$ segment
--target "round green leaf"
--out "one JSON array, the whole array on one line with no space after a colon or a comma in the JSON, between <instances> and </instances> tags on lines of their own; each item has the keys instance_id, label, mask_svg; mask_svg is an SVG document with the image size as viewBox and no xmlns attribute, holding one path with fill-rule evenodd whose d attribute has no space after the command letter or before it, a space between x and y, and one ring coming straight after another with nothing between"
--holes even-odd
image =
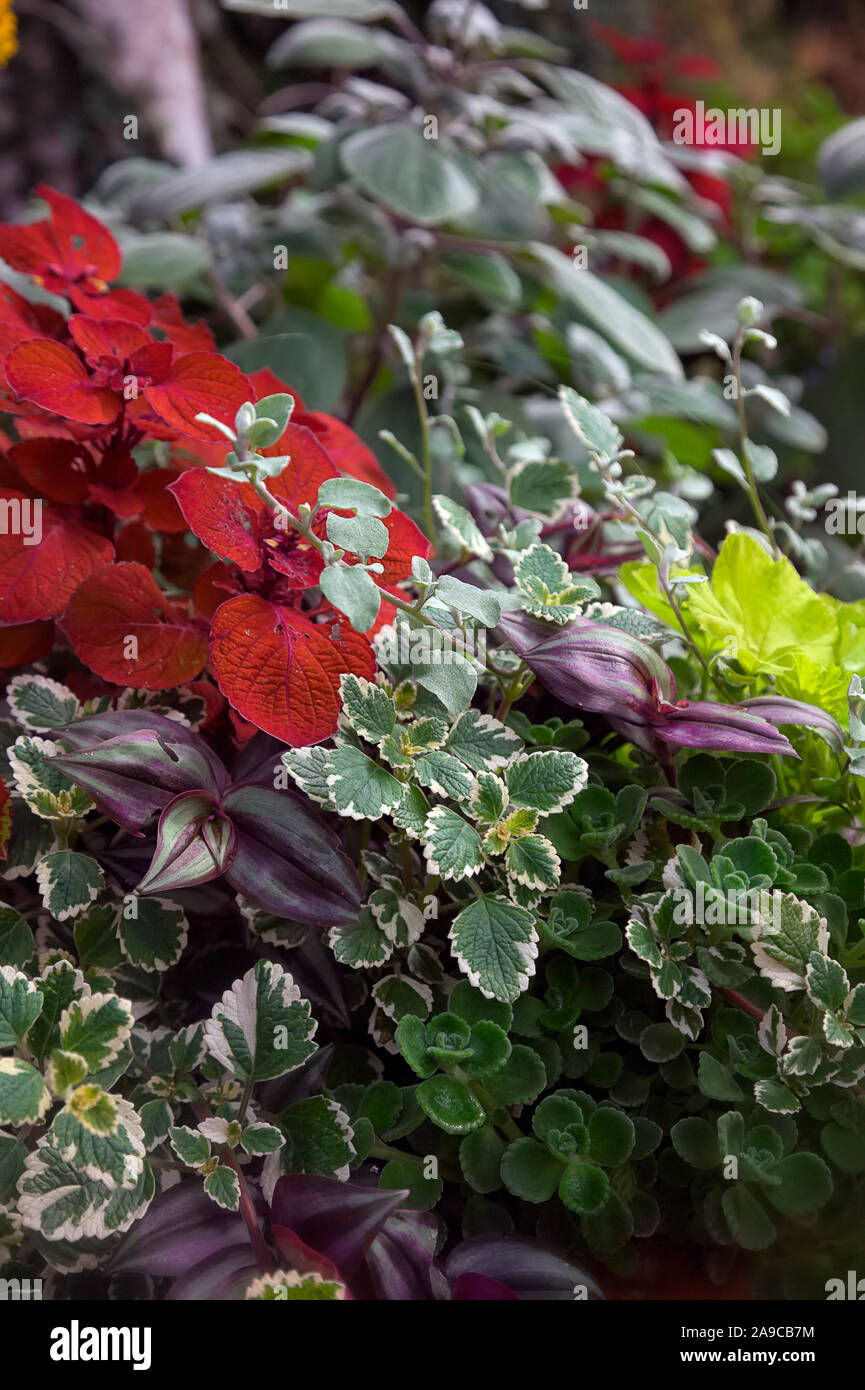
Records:
<instances>
[{"instance_id":1,"label":"round green leaf","mask_svg":"<svg viewBox=\"0 0 865 1390\"><path fill-rule=\"evenodd\" d=\"M464 1134L480 1127L486 1120L485 1112L476 1098L466 1085L447 1076L436 1076L421 1083L417 1091L417 1099L425 1114L437 1125L449 1133Z\"/></svg>"}]
</instances>

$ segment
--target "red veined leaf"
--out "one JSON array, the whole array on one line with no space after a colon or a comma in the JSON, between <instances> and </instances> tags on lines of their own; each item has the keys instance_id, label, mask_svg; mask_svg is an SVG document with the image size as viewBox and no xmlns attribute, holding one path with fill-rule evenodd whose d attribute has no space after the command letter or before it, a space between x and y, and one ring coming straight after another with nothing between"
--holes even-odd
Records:
<instances>
[{"instance_id":1,"label":"red veined leaf","mask_svg":"<svg viewBox=\"0 0 865 1390\"><path fill-rule=\"evenodd\" d=\"M75 199L43 184L35 187L35 194L49 204L50 212L49 233L56 249L55 261L58 257L64 273L73 281L80 277L110 282L118 276L123 262L117 243L108 228L83 209Z\"/></svg>"},{"instance_id":2,"label":"red veined leaf","mask_svg":"<svg viewBox=\"0 0 865 1390\"><path fill-rule=\"evenodd\" d=\"M133 488L114 488L97 484L92 484L89 490L91 499L98 505L107 507L122 519L138 515L141 510L142 502Z\"/></svg>"},{"instance_id":3,"label":"red veined leaf","mask_svg":"<svg viewBox=\"0 0 865 1390\"><path fill-rule=\"evenodd\" d=\"M223 438L216 428L196 420L197 413L206 413L231 426L239 406L252 397L251 385L237 366L217 354L195 352L175 358L160 384L144 387L144 394L150 405L165 422L182 433L199 439L216 440Z\"/></svg>"},{"instance_id":4,"label":"red veined leaf","mask_svg":"<svg viewBox=\"0 0 865 1390\"><path fill-rule=\"evenodd\" d=\"M334 465L340 472L371 484L379 489L392 500L396 495L396 488L382 468L373 452L363 442L351 427L334 417L321 413L302 410L295 416L295 424L308 426L322 444Z\"/></svg>"},{"instance_id":5,"label":"red veined leaf","mask_svg":"<svg viewBox=\"0 0 865 1390\"><path fill-rule=\"evenodd\" d=\"M258 570L262 562L261 538L267 519L267 507L258 497L250 484L215 476L202 469L184 471L171 485L170 490L177 501L189 527L208 549L220 558L231 561L246 571Z\"/></svg>"},{"instance_id":6,"label":"red veined leaf","mask_svg":"<svg viewBox=\"0 0 865 1390\"><path fill-rule=\"evenodd\" d=\"M412 557L418 555L425 559L429 556L432 548L430 543L414 521L399 509L393 509L389 515L382 519L390 537L387 552L380 562L383 567L383 573L372 576L381 587L393 587L410 577Z\"/></svg>"},{"instance_id":7,"label":"red veined leaf","mask_svg":"<svg viewBox=\"0 0 865 1390\"><path fill-rule=\"evenodd\" d=\"M376 671L376 662L374 652L371 645L369 633L358 633L342 615L335 614L333 618L326 620L322 625L322 629L339 652L342 665L341 674L349 671L370 680L374 679Z\"/></svg>"},{"instance_id":8,"label":"red veined leaf","mask_svg":"<svg viewBox=\"0 0 865 1390\"><path fill-rule=\"evenodd\" d=\"M138 467L127 445L117 444L105 450L99 462L95 481L99 484L114 489L132 488L138 477Z\"/></svg>"},{"instance_id":9,"label":"red veined leaf","mask_svg":"<svg viewBox=\"0 0 865 1390\"><path fill-rule=\"evenodd\" d=\"M36 662L49 653L52 649L54 634L54 621L34 621L18 625L0 628L0 668L9 669Z\"/></svg>"},{"instance_id":10,"label":"red veined leaf","mask_svg":"<svg viewBox=\"0 0 865 1390\"><path fill-rule=\"evenodd\" d=\"M112 357L122 363L133 357L136 352L152 344L146 333L138 326L121 319L96 318L80 313L71 315L68 322L69 330L75 342L88 359L98 360L103 357Z\"/></svg>"},{"instance_id":11,"label":"red veined leaf","mask_svg":"<svg viewBox=\"0 0 865 1390\"><path fill-rule=\"evenodd\" d=\"M6 861L7 855L8 842L11 833L12 817L11 794L4 780L0 777L0 861Z\"/></svg>"},{"instance_id":12,"label":"red veined leaf","mask_svg":"<svg viewBox=\"0 0 865 1390\"><path fill-rule=\"evenodd\" d=\"M65 345L45 339L34 339L18 345L6 358L5 372L8 383L17 396L63 417L89 424L107 424L114 420L119 412L121 400L115 391L94 384L80 359Z\"/></svg>"},{"instance_id":13,"label":"red veined leaf","mask_svg":"<svg viewBox=\"0 0 865 1390\"><path fill-rule=\"evenodd\" d=\"M166 291L150 303L151 317L151 328L159 330L179 353L208 352L215 350L215 339L206 321L200 320L191 325L186 323L177 298Z\"/></svg>"},{"instance_id":14,"label":"red veined leaf","mask_svg":"<svg viewBox=\"0 0 865 1390\"><path fill-rule=\"evenodd\" d=\"M150 322L151 315L150 304L146 297L130 289L116 289L105 292L90 292L85 283L69 289L68 294L76 309L92 318L106 318L119 319L144 327Z\"/></svg>"},{"instance_id":15,"label":"red veined leaf","mask_svg":"<svg viewBox=\"0 0 865 1390\"><path fill-rule=\"evenodd\" d=\"M71 440L38 437L21 441L10 448L9 456L18 474L34 491L36 495L64 505L78 505L88 497L88 472L93 463L83 446Z\"/></svg>"},{"instance_id":16,"label":"red veined leaf","mask_svg":"<svg viewBox=\"0 0 865 1390\"><path fill-rule=\"evenodd\" d=\"M219 606L229 598L241 592L234 574L226 565L218 561L206 569L195 582L192 596L195 613L210 621Z\"/></svg>"},{"instance_id":17,"label":"red veined leaf","mask_svg":"<svg viewBox=\"0 0 865 1390\"><path fill-rule=\"evenodd\" d=\"M287 536L278 532L274 536L263 539L264 554L270 567L284 577L289 589L302 591L317 585L323 568L323 561L319 552L303 542L291 532Z\"/></svg>"},{"instance_id":18,"label":"red veined leaf","mask_svg":"<svg viewBox=\"0 0 865 1390\"><path fill-rule=\"evenodd\" d=\"M221 691L237 712L260 728L295 747L317 742L335 733L340 706L338 686L341 673L360 667L359 646L352 641L343 644L329 639L325 631L296 610L277 606L249 593L226 601L215 613L211 630L211 663ZM368 662L357 674L367 674Z\"/></svg>"},{"instance_id":19,"label":"red veined leaf","mask_svg":"<svg viewBox=\"0 0 865 1390\"><path fill-rule=\"evenodd\" d=\"M80 660L104 680L150 690L167 689L187 682L198 675L207 661L207 637L188 617L178 612L145 567L132 561L106 566L92 575L75 592L63 620L63 630Z\"/></svg>"},{"instance_id":20,"label":"red veined leaf","mask_svg":"<svg viewBox=\"0 0 865 1390\"><path fill-rule=\"evenodd\" d=\"M55 310L46 305L34 304L20 296L9 285L0 285L0 357L4 356L21 341L41 337L55 338L65 335L66 327L64 318Z\"/></svg>"},{"instance_id":21,"label":"red veined leaf","mask_svg":"<svg viewBox=\"0 0 865 1390\"><path fill-rule=\"evenodd\" d=\"M315 505L319 488L324 481L339 476L323 447L310 430L290 422L283 435L276 445L261 451L266 456L277 457L282 454L288 454L291 460L276 478L268 480L267 487L271 495L294 512L300 503L304 502Z\"/></svg>"},{"instance_id":22,"label":"red veined leaf","mask_svg":"<svg viewBox=\"0 0 865 1390\"><path fill-rule=\"evenodd\" d=\"M43 505L41 511L42 536L39 545L24 544L25 536L0 532L0 626L9 626L57 616L63 612L70 598L81 582L95 570L110 563L114 552L110 541L77 523L65 520L50 508ZM28 501L23 494L4 488L0 493L0 504L7 518L12 515L8 505Z\"/></svg>"},{"instance_id":23,"label":"red veined leaf","mask_svg":"<svg viewBox=\"0 0 865 1390\"><path fill-rule=\"evenodd\" d=\"M142 522L136 520L123 525L116 534L114 541L117 561L135 561L152 570L155 563L155 546L151 532Z\"/></svg>"},{"instance_id":24,"label":"red veined leaf","mask_svg":"<svg viewBox=\"0 0 865 1390\"><path fill-rule=\"evenodd\" d=\"M166 468L158 468L140 475L133 489L141 504L141 518L145 526L155 531L175 533L187 531L186 523L176 500L169 490L171 485L179 478L175 470Z\"/></svg>"}]
</instances>

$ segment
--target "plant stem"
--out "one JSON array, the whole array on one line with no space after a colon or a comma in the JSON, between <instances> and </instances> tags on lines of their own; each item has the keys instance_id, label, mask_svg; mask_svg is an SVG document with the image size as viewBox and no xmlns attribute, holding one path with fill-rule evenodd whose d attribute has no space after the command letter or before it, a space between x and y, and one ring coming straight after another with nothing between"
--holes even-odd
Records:
<instances>
[{"instance_id":1,"label":"plant stem","mask_svg":"<svg viewBox=\"0 0 865 1390\"><path fill-rule=\"evenodd\" d=\"M770 542L776 559L782 558L780 550L762 504L752 466L746 446L749 439L741 374L741 359L744 342L744 327L737 334L733 347L732 365L735 377L737 411L740 434L740 452L748 483L749 496L754 514L760 528Z\"/></svg>"}]
</instances>

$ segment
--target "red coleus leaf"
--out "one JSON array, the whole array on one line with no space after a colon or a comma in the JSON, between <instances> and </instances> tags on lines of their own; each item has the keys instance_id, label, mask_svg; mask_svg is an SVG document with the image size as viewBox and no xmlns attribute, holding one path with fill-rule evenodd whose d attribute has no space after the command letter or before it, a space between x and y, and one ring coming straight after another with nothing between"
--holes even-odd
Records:
<instances>
[{"instance_id":1,"label":"red coleus leaf","mask_svg":"<svg viewBox=\"0 0 865 1390\"><path fill-rule=\"evenodd\" d=\"M50 218L25 225L0 225L0 256L15 269L28 274L51 292L71 298L76 307L94 316L112 316L143 324L150 320L150 306L144 297L131 290L109 291L108 283L118 275L121 267L121 255L115 239L108 229L70 197L44 185L38 185L35 191L50 207Z\"/></svg>"},{"instance_id":2,"label":"red coleus leaf","mask_svg":"<svg viewBox=\"0 0 865 1390\"><path fill-rule=\"evenodd\" d=\"M143 689L160 690L183 684L198 675L207 661L206 635L171 604L145 566L131 561L106 566L89 577L75 592L64 617L62 628L80 660L104 680Z\"/></svg>"},{"instance_id":3,"label":"red coleus leaf","mask_svg":"<svg viewBox=\"0 0 865 1390\"><path fill-rule=\"evenodd\" d=\"M19 398L71 420L96 425L111 423L119 413L122 399L116 391L96 384L79 358L65 345L45 339L33 339L16 346L5 360L5 373L8 384Z\"/></svg>"},{"instance_id":4,"label":"red coleus leaf","mask_svg":"<svg viewBox=\"0 0 865 1390\"><path fill-rule=\"evenodd\" d=\"M340 476L324 448L309 429L291 421L278 443L261 452L266 456L275 457L286 454L291 460L277 477L268 481L267 487L272 496L296 513L299 504L303 502L315 505L319 488L324 481Z\"/></svg>"},{"instance_id":5,"label":"red coleus leaf","mask_svg":"<svg viewBox=\"0 0 865 1390\"><path fill-rule=\"evenodd\" d=\"M141 475L135 484L133 490L140 502L141 520L149 529L166 533L186 532L187 526L178 504L170 490L171 486L178 478L177 471L167 468L157 468Z\"/></svg>"},{"instance_id":6,"label":"red coleus leaf","mask_svg":"<svg viewBox=\"0 0 865 1390\"><path fill-rule=\"evenodd\" d=\"M218 608L230 597L242 592L232 570L222 563L218 561L206 569L196 580L193 589L193 606L196 613L207 620L211 619Z\"/></svg>"},{"instance_id":7,"label":"red coleus leaf","mask_svg":"<svg viewBox=\"0 0 865 1390\"><path fill-rule=\"evenodd\" d=\"M19 342L37 337L55 338L64 336L66 331L66 321L57 311L46 305L34 304L20 296L9 285L0 285L0 357L4 357Z\"/></svg>"},{"instance_id":8,"label":"red coleus leaf","mask_svg":"<svg viewBox=\"0 0 865 1390\"><path fill-rule=\"evenodd\" d=\"M128 523L120 528L115 537L116 558L121 561L135 561L152 570L156 559L155 547L151 531L140 521L135 520Z\"/></svg>"},{"instance_id":9,"label":"red coleus leaf","mask_svg":"<svg viewBox=\"0 0 865 1390\"><path fill-rule=\"evenodd\" d=\"M151 302L151 328L159 331L174 346L178 353L209 352L215 350L215 341L208 324L202 319L191 325L186 323L177 298L166 291Z\"/></svg>"},{"instance_id":10,"label":"red coleus leaf","mask_svg":"<svg viewBox=\"0 0 865 1390\"><path fill-rule=\"evenodd\" d=\"M12 826L12 817L11 794L4 780L0 777L0 861L5 861L7 857L7 848Z\"/></svg>"},{"instance_id":11,"label":"red coleus leaf","mask_svg":"<svg viewBox=\"0 0 865 1390\"><path fill-rule=\"evenodd\" d=\"M65 521L62 516L43 505L41 511L41 539L38 545L25 544L26 536L0 533L0 626L9 626L57 616L63 612L70 598L81 582L95 570L110 563L114 552L110 541L73 521ZM2 489L0 493L0 506L8 517L14 515L5 504L36 505L13 489Z\"/></svg>"},{"instance_id":12,"label":"red coleus leaf","mask_svg":"<svg viewBox=\"0 0 865 1390\"><path fill-rule=\"evenodd\" d=\"M74 441L48 437L44 438L35 437L15 444L9 449L9 457L20 478L31 487L36 495L64 505L78 505L87 498L89 483L88 473L92 470L92 461L85 448Z\"/></svg>"},{"instance_id":13,"label":"red coleus leaf","mask_svg":"<svg viewBox=\"0 0 865 1390\"><path fill-rule=\"evenodd\" d=\"M90 361L97 361L102 358L112 358L121 364L133 358L136 353L150 346L160 346L164 350L168 347L167 362L171 360L172 353L169 344L155 345L141 327L121 319L91 317L80 313L71 315L68 324L71 335L77 345Z\"/></svg>"},{"instance_id":14,"label":"red coleus leaf","mask_svg":"<svg viewBox=\"0 0 865 1390\"><path fill-rule=\"evenodd\" d=\"M317 742L335 733L340 706L339 678L347 670L364 676L374 669L374 658L367 642L363 653L359 634L337 643L299 611L278 606L249 593L229 600L216 611L211 628L211 663L221 691L240 714L260 728L295 747Z\"/></svg>"},{"instance_id":15,"label":"red coleus leaf","mask_svg":"<svg viewBox=\"0 0 865 1390\"><path fill-rule=\"evenodd\" d=\"M382 574L373 576L378 584L385 587L393 586L410 577L412 557L416 555L426 559L432 548L430 542L414 522L402 511L394 508L389 515L381 520L390 534L388 549L380 563L384 566Z\"/></svg>"},{"instance_id":16,"label":"red coleus leaf","mask_svg":"<svg viewBox=\"0 0 865 1390\"><path fill-rule=\"evenodd\" d=\"M238 408L252 396L252 388L244 374L231 362L215 353L195 352L175 358L167 374L158 384L147 387L144 393L149 404L163 420L181 433L203 440L218 440L224 438L216 428L196 420L197 413L206 413L228 425L232 425Z\"/></svg>"},{"instance_id":17,"label":"red coleus leaf","mask_svg":"<svg viewBox=\"0 0 865 1390\"><path fill-rule=\"evenodd\" d=\"M34 663L48 654L52 650L54 634L54 623L50 621L36 621L0 629L0 669L9 669Z\"/></svg>"},{"instance_id":18,"label":"red coleus leaf","mask_svg":"<svg viewBox=\"0 0 865 1390\"><path fill-rule=\"evenodd\" d=\"M250 484L215 476L202 469L191 469L182 473L172 484L170 490L177 501L189 527L207 548L222 559L230 561L246 571L255 571L262 564L262 530L268 508L261 501Z\"/></svg>"}]
</instances>

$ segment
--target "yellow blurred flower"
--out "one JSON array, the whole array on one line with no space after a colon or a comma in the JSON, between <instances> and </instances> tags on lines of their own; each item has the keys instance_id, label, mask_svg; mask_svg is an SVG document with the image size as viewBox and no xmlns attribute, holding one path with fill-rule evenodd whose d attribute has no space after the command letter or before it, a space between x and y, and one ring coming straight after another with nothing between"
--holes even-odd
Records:
<instances>
[{"instance_id":1,"label":"yellow blurred flower","mask_svg":"<svg viewBox=\"0 0 865 1390\"><path fill-rule=\"evenodd\" d=\"M17 23L11 0L0 0L0 67L6 66L18 50L17 33Z\"/></svg>"}]
</instances>

